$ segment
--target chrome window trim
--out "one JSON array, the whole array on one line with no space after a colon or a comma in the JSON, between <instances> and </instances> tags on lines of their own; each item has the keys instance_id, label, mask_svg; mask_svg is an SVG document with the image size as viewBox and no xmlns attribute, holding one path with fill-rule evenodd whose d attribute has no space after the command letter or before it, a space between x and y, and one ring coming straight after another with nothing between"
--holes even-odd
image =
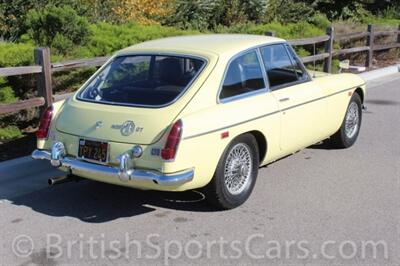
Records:
<instances>
[{"instance_id":1,"label":"chrome window trim","mask_svg":"<svg viewBox=\"0 0 400 266\"><path fill-rule=\"evenodd\" d=\"M266 71L266 69L262 58L261 51L260 47L256 48L257 52L258 60L259 58L262 73L264 81L265 87L266 85L267 92L270 92L270 86L268 78Z\"/></svg>"},{"instance_id":2,"label":"chrome window trim","mask_svg":"<svg viewBox=\"0 0 400 266\"><path fill-rule=\"evenodd\" d=\"M222 99L219 99L219 103L226 103L242 99L250 97L268 92L267 88L263 88L254 91L248 92L241 94Z\"/></svg>"},{"instance_id":3,"label":"chrome window trim","mask_svg":"<svg viewBox=\"0 0 400 266\"><path fill-rule=\"evenodd\" d=\"M312 80L307 70L306 69L304 64L300 57L297 54L293 48L289 43L286 43L286 49L292 52L294 59L296 59L296 63L298 63L300 67L300 68L307 77L306 81L307 80ZM293 58L289 58L292 60L293 60Z\"/></svg>"},{"instance_id":4,"label":"chrome window trim","mask_svg":"<svg viewBox=\"0 0 400 266\"><path fill-rule=\"evenodd\" d=\"M118 54L113 56L91 76L75 94L75 99L80 101L94 103L99 104L120 106L127 107L134 107L149 108L154 109L161 108L169 106L173 104L181 98L198 78L203 71L209 64L208 58L202 56L184 53L180 53L158 52L141 52L137 51L139 52L134 52ZM175 98L175 99L165 104L161 105L132 104L112 102L105 101L101 102L81 98L81 94L87 87L98 75L98 74L114 61L115 59L120 57L139 56L153 56L151 55L162 56L169 56L182 57L202 60L204 64L198 71L198 72L192 79L184 88Z\"/></svg>"},{"instance_id":5,"label":"chrome window trim","mask_svg":"<svg viewBox=\"0 0 400 266\"><path fill-rule=\"evenodd\" d=\"M289 43L285 42L282 42L278 43L273 43L259 47L261 56L262 58L262 54L261 49L265 48L269 46L278 45L283 45L289 57L289 59L292 63L293 65L293 60L292 60L289 52L288 49L291 49L295 57L300 65L300 67L305 75L306 73L307 78L303 80L299 80L292 82L287 83L277 86L270 86L269 88L271 92L278 90L297 85L312 81L309 74L300 58L299 58L297 54L290 45ZM262 62L264 65L265 70L266 68L265 63L263 59ZM268 76L267 72L266 75L269 82Z\"/></svg>"},{"instance_id":6,"label":"chrome window trim","mask_svg":"<svg viewBox=\"0 0 400 266\"><path fill-rule=\"evenodd\" d=\"M264 75L262 66L260 66L264 63L260 60L258 52L257 54L257 49L261 46L257 44L257 46L249 48L238 53L231 57L225 67L224 73L221 80L217 94L217 104L222 104L242 99L256 95L266 93L269 91L268 85L269 84L265 82L265 75ZM257 90L237 95L229 97L222 99L220 99L220 95L222 91L224 82L227 74L227 72L232 62L233 61L241 56L242 56L253 51L256 53L257 59L259 62L260 67L263 78L264 84L265 87Z\"/></svg>"}]
</instances>

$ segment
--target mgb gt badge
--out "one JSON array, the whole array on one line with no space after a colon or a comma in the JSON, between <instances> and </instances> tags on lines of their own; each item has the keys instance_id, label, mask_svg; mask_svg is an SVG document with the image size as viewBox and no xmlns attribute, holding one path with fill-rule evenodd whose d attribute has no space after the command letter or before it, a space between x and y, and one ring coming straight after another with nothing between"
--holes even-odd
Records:
<instances>
[{"instance_id":1,"label":"mgb gt badge","mask_svg":"<svg viewBox=\"0 0 400 266\"><path fill-rule=\"evenodd\" d=\"M116 129L120 129L120 131L123 136L127 136L131 135L134 131L135 129L135 125L133 121L127 120L129 121L125 121L122 125L112 125L111 128Z\"/></svg>"}]
</instances>

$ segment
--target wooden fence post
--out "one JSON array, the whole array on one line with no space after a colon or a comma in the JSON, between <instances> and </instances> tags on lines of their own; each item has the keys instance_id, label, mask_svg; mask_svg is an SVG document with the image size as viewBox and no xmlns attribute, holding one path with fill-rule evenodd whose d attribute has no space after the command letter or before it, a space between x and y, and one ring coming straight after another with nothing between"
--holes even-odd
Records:
<instances>
[{"instance_id":1,"label":"wooden fence post","mask_svg":"<svg viewBox=\"0 0 400 266\"><path fill-rule=\"evenodd\" d=\"M44 108L51 106L53 101L52 84L51 62L50 59L50 50L47 46L46 48L35 48L34 53L35 64L42 66L42 73L39 73L37 81L38 95L44 98L45 100Z\"/></svg>"},{"instance_id":2,"label":"wooden fence post","mask_svg":"<svg viewBox=\"0 0 400 266\"><path fill-rule=\"evenodd\" d=\"M324 61L324 72L331 73L332 71L332 65L333 51L334 33L334 28L331 26L329 26L326 31L326 33L329 37L325 44L325 53L328 53L329 55Z\"/></svg>"},{"instance_id":3,"label":"wooden fence post","mask_svg":"<svg viewBox=\"0 0 400 266\"><path fill-rule=\"evenodd\" d=\"M371 68L373 65L373 58L374 40L374 25L369 24L367 30L369 35L367 37L367 45L369 48L366 60L366 67Z\"/></svg>"},{"instance_id":4,"label":"wooden fence post","mask_svg":"<svg viewBox=\"0 0 400 266\"><path fill-rule=\"evenodd\" d=\"M271 37L275 36L274 32L270 31L268 31L264 33L266 34L264 35L269 36L273 36Z\"/></svg>"},{"instance_id":5,"label":"wooden fence post","mask_svg":"<svg viewBox=\"0 0 400 266\"><path fill-rule=\"evenodd\" d=\"M398 26L398 32L397 39L397 43L400 43L400 23Z\"/></svg>"}]
</instances>

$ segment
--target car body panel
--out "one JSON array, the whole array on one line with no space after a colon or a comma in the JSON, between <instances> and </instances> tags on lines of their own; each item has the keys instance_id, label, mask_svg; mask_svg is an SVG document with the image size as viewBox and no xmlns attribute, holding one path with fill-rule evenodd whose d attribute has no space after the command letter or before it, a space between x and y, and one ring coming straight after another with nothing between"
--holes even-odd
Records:
<instances>
[{"instance_id":1,"label":"car body panel","mask_svg":"<svg viewBox=\"0 0 400 266\"><path fill-rule=\"evenodd\" d=\"M348 104L353 93L358 89L362 94L361 96L363 101L366 93L366 88L365 83L363 79L357 75L346 73L341 74L329 75L314 79L315 84L324 90L324 97L326 97L327 107L327 117L326 121L328 121L325 126L325 132L326 137L332 135L331 132L336 132L340 127L343 121Z\"/></svg>"},{"instance_id":2,"label":"car body panel","mask_svg":"<svg viewBox=\"0 0 400 266\"><path fill-rule=\"evenodd\" d=\"M272 92L278 101L281 118L280 143L281 149L288 153L295 152L299 147L304 147L312 144L318 141L323 134L326 122L327 106L326 101L319 100L323 95L323 90L312 81L308 81L303 83L280 89Z\"/></svg>"},{"instance_id":3,"label":"car body panel","mask_svg":"<svg viewBox=\"0 0 400 266\"><path fill-rule=\"evenodd\" d=\"M132 160L135 168L154 170L168 175L188 169L194 169L194 177L190 182L168 187L153 183L134 181L124 182L118 179L78 172L74 173L92 179L104 182L144 189L179 191L203 187L209 183L213 176L218 163L225 149L234 138L245 133L257 133L266 144L266 149L260 156L260 165L264 165L325 139L334 134L341 126L350 99L355 90L360 90L365 94L365 85L362 79L352 74L311 74L309 81L272 91L268 87L256 93L230 101L219 101L219 92L227 66L233 57L244 51L275 43L285 42L281 39L262 36L244 35L202 35L196 36L169 38L142 43L118 52L115 56L152 53L159 54L176 54L198 56L207 59L207 65L190 87L178 100L171 105L159 108L143 108L91 103L78 100L75 95L66 101L54 104L54 118L47 141L38 140L38 149L49 150L55 141L63 141L67 154L73 158L77 156L79 138L96 139L110 143L109 166L118 167L120 155L130 151L134 145L140 144L143 149L143 156ZM180 119L183 124L183 131L175 159L170 161L163 161L158 152L164 147L171 124ZM133 134L129 136L122 136L119 131L111 128L112 124L120 124L130 119L139 127L143 127L143 134ZM93 128L99 119L104 123L99 131Z\"/></svg>"}]
</instances>

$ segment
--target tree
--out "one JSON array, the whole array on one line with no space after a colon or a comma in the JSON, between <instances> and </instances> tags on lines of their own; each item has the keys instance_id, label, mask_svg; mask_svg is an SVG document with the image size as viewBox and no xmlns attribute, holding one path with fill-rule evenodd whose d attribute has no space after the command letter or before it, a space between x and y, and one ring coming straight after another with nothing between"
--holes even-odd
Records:
<instances>
[{"instance_id":1,"label":"tree","mask_svg":"<svg viewBox=\"0 0 400 266\"><path fill-rule=\"evenodd\" d=\"M121 0L113 10L120 21L124 22L131 21L135 21L139 23L145 24L160 23L164 22L168 15L169 15L173 12L171 1L169 0Z\"/></svg>"},{"instance_id":2,"label":"tree","mask_svg":"<svg viewBox=\"0 0 400 266\"><path fill-rule=\"evenodd\" d=\"M400 0L334 0L336 1L328 0L305 0L301 1L313 6L317 10L327 15L331 19L336 19L340 18L345 19L352 18L356 18L363 15L367 12L371 12L375 14L378 14L382 12L387 8L391 7L399 9L400 7Z\"/></svg>"},{"instance_id":3,"label":"tree","mask_svg":"<svg viewBox=\"0 0 400 266\"><path fill-rule=\"evenodd\" d=\"M219 25L229 26L250 21L255 22L260 22L264 21L267 8L267 0L185 0L175 0L175 13L166 21L171 25L176 25L182 28L191 28L201 30L211 30Z\"/></svg>"},{"instance_id":4,"label":"tree","mask_svg":"<svg viewBox=\"0 0 400 266\"><path fill-rule=\"evenodd\" d=\"M6 40L13 41L17 40L21 34L25 33L24 21L24 17L29 10L40 5L40 0L0 0L0 37Z\"/></svg>"}]
</instances>

